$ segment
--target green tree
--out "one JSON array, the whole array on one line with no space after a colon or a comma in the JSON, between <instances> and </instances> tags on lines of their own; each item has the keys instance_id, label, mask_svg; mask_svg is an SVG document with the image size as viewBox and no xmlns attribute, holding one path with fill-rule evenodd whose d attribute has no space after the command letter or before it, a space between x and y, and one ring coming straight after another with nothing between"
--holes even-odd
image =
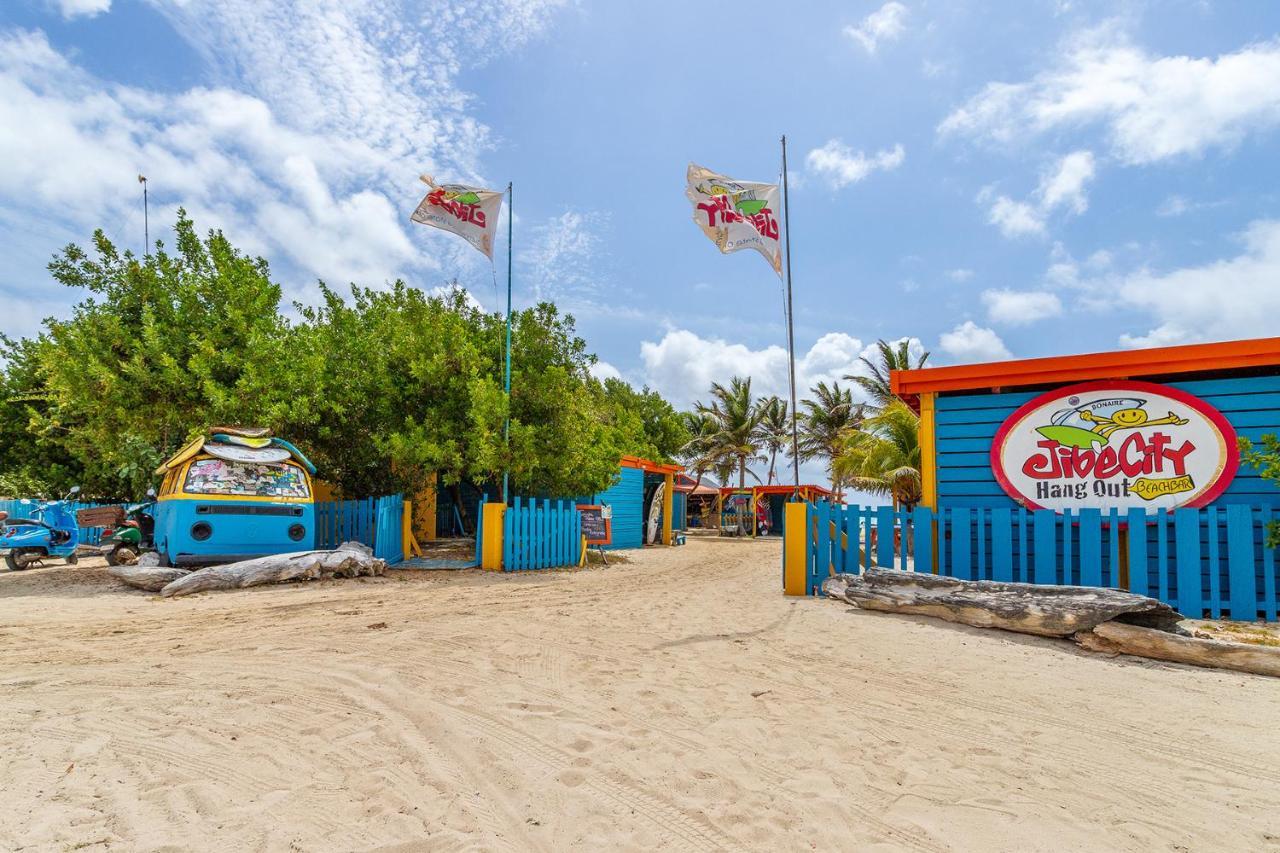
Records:
<instances>
[{"instance_id":1,"label":"green tree","mask_svg":"<svg viewBox=\"0 0 1280 853\"><path fill-rule=\"evenodd\" d=\"M602 382L606 407L622 434L630 454L659 461L671 461L676 459L691 437L680 414L661 395L645 386L638 392L622 379L610 378Z\"/></svg>"},{"instance_id":2,"label":"green tree","mask_svg":"<svg viewBox=\"0 0 1280 853\"><path fill-rule=\"evenodd\" d=\"M1264 434L1261 438L1260 447L1255 445L1248 438L1239 438L1238 442L1242 463L1255 467L1262 478L1280 487L1280 437L1276 434ZM1273 521L1268 530L1268 547L1280 547L1280 521Z\"/></svg>"},{"instance_id":3,"label":"green tree","mask_svg":"<svg viewBox=\"0 0 1280 853\"><path fill-rule=\"evenodd\" d=\"M865 419L860 428L847 434L843 446L834 461L836 476L848 486L869 493L892 498L895 504L912 510L920 501L922 492L920 447L918 441L919 418L904 402L895 400L873 415Z\"/></svg>"},{"instance_id":4,"label":"green tree","mask_svg":"<svg viewBox=\"0 0 1280 853\"><path fill-rule=\"evenodd\" d=\"M866 407L869 412L879 411L897 399L891 388L891 372L895 370L917 369L923 367L931 354L925 351L913 360L910 351L910 338L904 338L893 344L882 339L877 341L877 357L874 361L862 355L859 360L866 366L869 375L850 374L843 377L846 381L853 382L864 391L870 402Z\"/></svg>"},{"instance_id":5,"label":"green tree","mask_svg":"<svg viewBox=\"0 0 1280 853\"><path fill-rule=\"evenodd\" d=\"M834 459L839 456L845 437L849 431L857 428L863 419L863 405L854 403L850 389L842 389L837 381L828 386L823 380L811 389L814 398L801 401L804 411L799 420L800 434L799 449L802 460L817 459L826 459L828 473L838 501L842 495L842 483L833 465Z\"/></svg>"}]
</instances>

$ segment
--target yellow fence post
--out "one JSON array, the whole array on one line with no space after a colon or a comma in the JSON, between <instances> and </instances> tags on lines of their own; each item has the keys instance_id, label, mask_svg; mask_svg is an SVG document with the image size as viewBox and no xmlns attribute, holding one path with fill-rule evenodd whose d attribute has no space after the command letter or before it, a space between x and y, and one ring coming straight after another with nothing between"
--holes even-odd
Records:
<instances>
[{"instance_id":1,"label":"yellow fence post","mask_svg":"<svg viewBox=\"0 0 1280 853\"><path fill-rule=\"evenodd\" d=\"M790 596L806 596L807 572L806 564L808 527L807 502L789 502L785 505L784 526L784 594Z\"/></svg>"},{"instance_id":2,"label":"yellow fence post","mask_svg":"<svg viewBox=\"0 0 1280 853\"><path fill-rule=\"evenodd\" d=\"M503 503L484 503L482 510L481 569L495 571L502 571L503 539L503 517L507 506Z\"/></svg>"},{"instance_id":3,"label":"yellow fence post","mask_svg":"<svg viewBox=\"0 0 1280 853\"><path fill-rule=\"evenodd\" d=\"M406 500L403 504L402 519L402 542L405 559L422 556L422 550L413 532L413 501Z\"/></svg>"}]
</instances>

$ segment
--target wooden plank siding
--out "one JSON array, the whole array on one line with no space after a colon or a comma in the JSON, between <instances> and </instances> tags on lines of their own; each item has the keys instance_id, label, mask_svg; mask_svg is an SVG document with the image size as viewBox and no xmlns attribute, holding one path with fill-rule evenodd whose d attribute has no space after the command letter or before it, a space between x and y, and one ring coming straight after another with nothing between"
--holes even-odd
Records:
<instances>
[{"instance_id":1,"label":"wooden plank siding","mask_svg":"<svg viewBox=\"0 0 1280 853\"><path fill-rule=\"evenodd\" d=\"M618 481L609 488L592 496L588 502L594 504L608 504L612 509L611 532L611 544L605 547L609 549L639 548L643 546L644 506L644 470L634 467L621 467Z\"/></svg>"}]
</instances>

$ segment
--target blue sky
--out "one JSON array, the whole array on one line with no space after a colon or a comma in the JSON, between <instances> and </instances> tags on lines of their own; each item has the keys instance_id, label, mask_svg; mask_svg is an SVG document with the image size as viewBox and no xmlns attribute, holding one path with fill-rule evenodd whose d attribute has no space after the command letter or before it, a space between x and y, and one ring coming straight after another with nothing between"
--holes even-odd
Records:
<instances>
[{"instance_id":1,"label":"blue sky","mask_svg":"<svg viewBox=\"0 0 1280 853\"><path fill-rule=\"evenodd\" d=\"M102 226L118 243L140 249L143 235L137 173L150 178L153 236L163 236L178 205L269 261L291 299L313 300L316 279L379 286L397 277L429 289L456 278L488 309L502 306L486 260L457 239L407 221L423 190L418 173L498 188L515 181L515 290L519 304L550 297L572 312L607 373L650 384L683 406L704 395L709 381L749 373L762 391L785 392L781 285L757 253L721 256L691 222L683 176L690 160L743 180L772 181L780 172L779 135L789 135L798 358L802 386L855 371L857 356L877 338L916 337L939 364L1276 334L1280 305L1280 204L1276 184L1280 110L1280 5L1268 2L817 2L572 2L517 0L481 5L372 1L366 4L175 0L9 0L0 11L0 287L7 333L28 334L79 296L52 283L43 268L53 250Z\"/></svg>"}]
</instances>

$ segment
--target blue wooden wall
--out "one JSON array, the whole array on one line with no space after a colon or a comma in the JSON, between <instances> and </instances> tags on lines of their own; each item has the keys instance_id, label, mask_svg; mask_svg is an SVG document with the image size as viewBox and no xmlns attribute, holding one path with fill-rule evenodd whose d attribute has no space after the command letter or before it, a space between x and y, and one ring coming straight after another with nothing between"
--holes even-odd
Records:
<instances>
[{"instance_id":1,"label":"blue wooden wall","mask_svg":"<svg viewBox=\"0 0 1280 853\"><path fill-rule=\"evenodd\" d=\"M1017 504L1005 493L995 479L990 463L990 446L1001 423L1020 406L1042 393L1033 391L992 394L939 395L937 400L938 508L971 507L1017 509ZM1256 441L1265 433L1280 433L1280 375L1263 377L1161 382L1200 397L1222 412L1240 436ZM1260 478L1256 469L1242 465L1230 487L1211 505L1215 506L1240 505L1280 507L1280 489Z\"/></svg>"},{"instance_id":2,"label":"blue wooden wall","mask_svg":"<svg viewBox=\"0 0 1280 853\"><path fill-rule=\"evenodd\" d=\"M612 542L607 549L640 548L643 544L643 506L644 472L637 468L621 467L618 481L608 489L592 496L589 502L595 504L608 503L612 509Z\"/></svg>"},{"instance_id":3,"label":"blue wooden wall","mask_svg":"<svg viewBox=\"0 0 1280 853\"><path fill-rule=\"evenodd\" d=\"M678 491L674 494L673 501L673 530L685 530L687 525L686 512L687 495L683 492Z\"/></svg>"}]
</instances>

